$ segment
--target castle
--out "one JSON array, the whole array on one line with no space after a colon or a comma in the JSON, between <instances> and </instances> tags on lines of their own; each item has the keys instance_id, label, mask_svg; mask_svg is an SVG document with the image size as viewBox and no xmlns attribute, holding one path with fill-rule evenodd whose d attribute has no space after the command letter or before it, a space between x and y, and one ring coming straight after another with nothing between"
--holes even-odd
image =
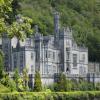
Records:
<instances>
[{"instance_id":1,"label":"castle","mask_svg":"<svg viewBox=\"0 0 100 100\"><path fill-rule=\"evenodd\" d=\"M16 67L17 69L18 67L20 74L21 74L24 67L27 67L28 71L28 74L33 77L34 77L35 71L37 70L40 72L43 85L44 84L49 84L54 82L54 75L61 72L68 76L75 77L83 76L87 75L88 71L88 48L80 46L78 46L73 37L72 33L72 29L63 27L63 28L60 27L60 23L59 21L60 17L58 13L55 13L54 16L54 35L42 36L44 35L40 34L38 30L38 26L35 27L36 29L35 35L31 36L23 41L18 40L15 36L11 39L4 35L2 39L1 38L1 43L0 48L3 50L5 59L4 62L6 71L12 73Z\"/></svg>"}]
</instances>

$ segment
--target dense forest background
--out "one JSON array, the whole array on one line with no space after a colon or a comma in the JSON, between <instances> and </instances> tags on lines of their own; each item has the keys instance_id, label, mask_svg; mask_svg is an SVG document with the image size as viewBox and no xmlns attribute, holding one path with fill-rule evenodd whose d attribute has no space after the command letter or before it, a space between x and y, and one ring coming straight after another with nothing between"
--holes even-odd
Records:
<instances>
[{"instance_id":1,"label":"dense forest background","mask_svg":"<svg viewBox=\"0 0 100 100\"><path fill-rule=\"evenodd\" d=\"M45 35L49 34L53 34L53 26L54 28L53 19L53 13L55 10L59 12L61 16L60 18L61 22L61 26L68 26L72 27L73 31L73 34L76 40L79 45L83 45L83 44L89 48L89 60L92 61L96 61L100 62L100 1L98 0L14 0L13 4L12 4L14 12L15 13L17 12L29 17L32 18L33 21L32 26L33 26L33 28L36 23L39 27L40 32L44 34Z\"/></svg>"}]
</instances>

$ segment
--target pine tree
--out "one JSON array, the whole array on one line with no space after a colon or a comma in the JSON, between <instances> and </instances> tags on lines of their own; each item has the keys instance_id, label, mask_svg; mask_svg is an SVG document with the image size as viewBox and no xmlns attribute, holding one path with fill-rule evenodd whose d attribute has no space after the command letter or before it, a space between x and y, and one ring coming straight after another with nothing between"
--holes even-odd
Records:
<instances>
[{"instance_id":1,"label":"pine tree","mask_svg":"<svg viewBox=\"0 0 100 100\"><path fill-rule=\"evenodd\" d=\"M14 73L13 78L16 84L16 88L18 89L18 83L20 78L19 73L17 68L16 68Z\"/></svg>"},{"instance_id":2,"label":"pine tree","mask_svg":"<svg viewBox=\"0 0 100 100\"><path fill-rule=\"evenodd\" d=\"M25 68L24 67L23 71L22 75L23 73L22 79L23 77L23 86L25 91L29 90L28 89L28 81L29 79L28 74L28 70L29 69Z\"/></svg>"},{"instance_id":3,"label":"pine tree","mask_svg":"<svg viewBox=\"0 0 100 100\"><path fill-rule=\"evenodd\" d=\"M42 84L40 74L38 71L36 71L34 81L34 91L38 92L42 90Z\"/></svg>"},{"instance_id":4,"label":"pine tree","mask_svg":"<svg viewBox=\"0 0 100 100\"><path fill-rule=\"evenodd\" d=\"M55 87L55 91L60 91L61 92L66 91L70 91L72 87L72 85L71 81L66 78L65 74L61 73L60 72L59 78L57 84L56 82L54 89Z\"/></svg>"},{"instance_id":5,"label":"pine tree","mask_svg":"<svg viewBox=\"0 0 100 100\"><path fill-rule=\"evenodd\" d=\"M61 91L65 91L66 87L66 77L62 72L59 76L58 87L60 92Z\"/></svg>"},{"instance_id":6,"label":"pine tree","mask_svg":"<svg viewBox=\"0 0 100 100\"><path fill-rule=\"evenodd\" d=\"M4 61L3 56L3 54L1 50L0 51L0 79L4 78L3 77L4 68L4 64L3 59Z\"/></svg>"}]
</instances>

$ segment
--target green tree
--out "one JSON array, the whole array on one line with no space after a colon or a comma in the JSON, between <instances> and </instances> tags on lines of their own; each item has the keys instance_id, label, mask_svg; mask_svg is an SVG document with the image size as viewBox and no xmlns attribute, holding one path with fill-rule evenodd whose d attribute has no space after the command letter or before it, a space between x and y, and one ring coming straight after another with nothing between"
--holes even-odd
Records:
<instances>
[{"instance_id":1,"label":"green tree","mask_svg":"<svg viewBox=\"0 0 100 100\"><path fill-rule=\"evenodd\" d=\"M16 68L14 73L13 78L16 84L16 88L18 89L18 84L20 77L19 73L17 68Z\"/></svg>"},{"instance_id":2,"label":"green tree","mask_svg":"<svg viewBox=\"0 0 100 100\"><path fill-rule=\"evenodd\" d=\"M20 8L19 0L12 0L11 5L10 3L11 11L7 13L7 16L9 17L5 17L5 19L9 24L13 24L11 23L15 20L15 16L19 13L17 12L21 9Z\"/></svg>"},{"instance_id":3,"label":"green tree","mask_svg":"<svg viewBox=\"0 0 100 100\"><path fill-rule=\"evenodd\" d=\"M34 91L38 92L42 90L42 84L40 74L38 71L36 71L34 81Z\"/></svg>"},{"instance_id":4,"label":"green tree","mask_svg":"<svg viewBox=\"0 0 100 100\"><path fill-rule=\"evenodd\" d=\"M12 22L12 24L7 27L7 30L8 36L12 38L12 37L16 36L17 38L22 40L29 36L31 33L32 35L32 31L33 32L31 28L31 24L29 24L33 22L32 21L30 18L21 16L22 15L18 15L19 19L19 20Z\"/></svg>"},{"instance_id":5,"label":"green tree","mask_svg":"<svg viewBox=\"0 0 100 100\"><path fill-rule=\"evenodd\" d=\"M3 53L0 49L0 79L4 78L3 77L4 71L4 60L3 57L4 59Z\"/></svg>"},{"instance_id":6,"label":"green tree","mask_svg":"<svg viewBox=\"0 0 100 100\"><path fill-rule=\"evenodd\" d=\"M18 2L14 2L13 0L0 0L0 34L2 37L2 34L6 32L7 34L8 32L8 37L9 35L12 39L13 36L16 36L20 39L22 39L28 36L32 33L31 26L32 20L30 18L26 17L23 17L19 18L23 21L21 22L17 21L16 22L16 18L11 18L11 13L15 15L14 13L14 9L16 9L11 7L15 7L12 5L14 5ZM15 20L11 20L14 19L15 19ZM15 17L14 15L13 17ZM9 23L10 21L10 25Z\"/></svg>"},{"instance_id":7,"label":"green tree","mask_svg":"<svg viewBox=\"0 0 100 100\"><path fill-rule=\"evenodd\" d=\"M16 89L20 92L24 91L25 90L23 84L23 79L20 77L18 80L18 89Z\"/></svg>"},{"instance_id":8,"label":"green tree","mask_svg":"<svg viewBox=\"0 0 100 100\"><path fill-rule=\"evenodd\" d=\"M16 68L13 76L14 82L15 82L17 91L21 92L25 90L26 90L24 82L23 78L24 79L22 75L22 77L19 75L18 68ZM24 77L25 77L25 76L24 75Z\"/></svg>"},{"instance_id":9,"label":"green tree","mask_svg":"<svg viewBox=\"0 0 100 100\"><path fill-rule=\"evenodd\" d=\"M5 20L8 16L8 12L9 14L12 10L11 6L12 0L7 1L9 0L0 0L0 35L5 32L6 32L6 28L7 28Z\"/></svg>"},{"instance_id":10,"label":"green tree","mask_svg":"<svg viewBox=\"0 0 100 100\"><path fill-rule=\"evenodd\" d=\"M13 15L17 15L19 10L21 9L21 7L19 3L20 0L13 0L11 5L12 7L12 9Z\"/></svg>"},{"instance_id":11,"label":"green tree","mask_svg":"<svg viewBox=\"0 0 100 100\"><path fill-rule=\"evenodd\" d=\"M54 90L57 91L63 92L66 91L70 91L72 87L72 85L71 81L66 78L65 74L61 73L60 73L57 83L54 84Z\"/></svg>"},{"instance_id":12,"label":"green tree","mask_svg":"<svg viewBox=\"0 0 100 100\"><path fill-rule=\"evenodd\" d=\"M27 91L29 89L28 86L28 82L29 78L28 73L28 69L26 68L24 68L22 74L23 86L25 91Z\"/></svg>"},{"instance_id":13,"label":"green tree","mask_svg":"<svg viewBox=\"0 0 100 100\"><path fill-rule=\"evenodd\" d=\"M60 73L58 82L57 83L58 86L57 87L58 91L66 91L66 76L62 73Z\"/></svg>"}]
</instances>

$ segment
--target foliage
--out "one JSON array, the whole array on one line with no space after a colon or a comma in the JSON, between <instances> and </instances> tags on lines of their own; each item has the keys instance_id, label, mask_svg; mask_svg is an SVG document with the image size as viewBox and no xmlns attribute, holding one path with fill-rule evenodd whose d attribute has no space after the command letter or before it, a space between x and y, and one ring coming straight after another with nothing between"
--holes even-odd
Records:
<instances>
[{"instance_id":1,"label":"foliage","mask_svg":"<svg viewBox=\"0 0 100 100\"><path fill-rule=\"evenodd\" d=\"M71 26L73 30L73 34L75 39L79 45L83 45L83 44L89 48L89 60L92 61L96 61L100 62L100 16L100 4L99 0L58 0L42 0L42 2L39 0L0 0L0 35L1 37L2 33L7 32L10 37L16 36L20 39L22 39L25 37L29 36L32 32L31 26L32 27L37 24L39 27L40 32L44 34L45 35L49 34L53 34L53 26L54 28L53 19L53 13L55 10L59 12L61 16L61 18L60 18L62 26ZM32 18L33 21L25 21L22 23L21 24L17 22L15 16L19 13L20 13L31 18ZM24 17L28 20L30 19L28 18Z\"/></svg>"},{"instance_id":2,"label":"foliage","mask_svg":"<svg viewBox=\"0 0 100 100\"><path fill-rule=\"evenodd\" d=\"M7 1L9 0L0 0L0 17L7 17L7 13L12 11L11 5L12 1L12 0Z\"/></svg>"},{"instance_id":3,"label":"foliage","mask_svg":"<svg viewBox=\"0 0 100 100\"><path fill-rule=\"evenodd\" d=\"M49 86L49 89L51 89L51 91L58 92L64 92L69 91L67 92L72 91L87 91L100 90L100 85L98 82L98 85L97 83L95 87L94 84L91 82L89 82L83 79L84 78L79 78L79 80L74 79L70 79L66 78L66 76L62 73L61 72L58 78L57 82Z\"/></svg>"},{"instance_id":4,"label":"foliage","mask_svg":"<svg viewBox=\"0 0 100 100\"><path fill-rule=\"evenodd\" d=\"M95 90L94 85L93 83L85 81L86 80L80 80L78 84L78 86L79 90L84 91L90 91L93 90L91 91Z\"/></svg>"},{"instance_id":5,"label":"foliage","mask_svg":"<svg viewBox=\"0 0 100 100\"><path fill-rule=\"evenodd\" d=\"M23 81L21 77L18 79L18 89L17 89L19 92L26 91L24 86L23 85Z\"/></svg>"},{"instance_id":6,"label":"foliage","mask_svg":"<svg viewBox=\"0 0 100 100\"><path fill-rule=\"evenodd\" d=\"M4 69L4 62L3 59L4 61L3 57L4 59L3 53L0 49L0 79L4 78L3 77Z\"/></svg>"},{"instance_id":7,"label":"foliage","mask_svg":"<svg viewBox=\"0 0 100 100\"><path fill-rule=\"evenodd\" d=\"M11 92L9 88L6 87L0 83L0 93L7 93Z\"/></svg>"},{"instance_id":8,"label":"foliage","mask_svg":"<svg viewBox=\"0 0 100 100\"><path fill-rule=\"evenodd\" d=\"M28 86L28 79L29 81L28 73L28 69L26 68L24 68L22 74L23 86L25 91L27 91L29 89Z\"/></svg>"},{"instance_id":9,"label":"foliage","mask_svg":"<svg viewBox=\"0 0 100 100\"><path fill-rule=\"evenodd\" d=\"M95 89L100 91L100 83L96 83L95 85Z\"/></svg>"},{"instance_id":10,"label":"foliage","mask_svg":"<svg viewBox=\"0 0 100 100\"><path fill-rule=\"evenodd\" d=\"M12 0L7 1L9 0L0 0L0 36L2 32L6 32L7 27L5 21L5 19L9 16L7 14L12 11L11 5L12 1Z\"/></svg>"},{"instance_id":11,"label":"foliage","mask_svg":"<svg viewBox=\"0 0 100 100\"><path fill-rule=\"evenodd\" d=\"M57 82L57 83L54 84L54 90L57 91L62 92L66 91L70 91L72 87L71 81L67 79L65 75L62 73L60 73L59 78Z\"/></svg>"},{"instance_id":12,"label":"foliage","mask_svg":"<svg viewBox=\"0 0 100 100\"><path fill-rule=\"evenodd\" d=\"M8 88L12 91L16 91L16 85L14 81L10 78L9 78L8 74L5 74L3 78L1 79L0 83L4 85L4 86Z\"/></svg>"},{"instance_id":13,"label":"foliage","mask_svg":"<svg viewBox=\"0 0 100 100\"><path fill-rule=\"evenodd\" d=\"M79 91L75 92L50 92L52 93L48 92L41 92L37 93L35 92L31 93L33 92L30 92L26 93L28 92L14 93L2 93L4 94L0 93L0 99L3 100L27 100L25 99L30 100L95 100L93 99L99 100L100 98L100 91L91 91L93 92L87 91L85 92Z\"/></svg>"},{"instance_id":14,"label":"foliage","mask_svg":"<svg viewBox=\"0 0 100 100\"><path fill-rule=\"evenodd\" d=\"M20 76L17 68L16 67L13 77L14 82L15 80L16 86L17 91L22 92L23 91L27 91L28 90L28 86L25 86L25 82L23 82L27 80L28 82L28 75L27 77L25 76L24 75L26 75L28 73L24 72L22 73L24 74L22 77ZM25 69L24 68L24 70L25 70Z\"/></svg>"},{"instance_id":15,"label":"foliage","mask_svg":"<svg viewBox=\"0 0 100 100\"><path fill-rule=\"evenodd\" d=\"M19 15L18 17L20 17L20 19L16 21L15 21L9 26L8 27L7 32L8 34L11 38L15 36L19 39L23 39L22 40L29 36L31 33L32 35L31 25L29 24L33 21L32 20L26 17L23 17Z\"/></svg>"},{"instance_id":16,"label":"foliage","mask_svg":"<svg viewBox=\"0 0 100 100\"><path fill-rule=\"evenodd\" d=\"M20 77L19 74L18 69L15 69L15 71L13 77L14 82L15 80L16 85L16 89L18 89L18 85Z\"/></svg>"},{"instance_id":17,"label":"foliage","mask_svg":"<svg viewBox=\"0 0 100 100\"><path fill-rule=\"evenodd\" d=\"M8 16L10 16L4 19L10 24L12 24L12 23L15 19L16 21L15 16L18 15L18 11L20 10L20 6L19 1L21 0L12 0L11 5L12 11L8 13Z\"/></svg>"},{"instance_id":18,"label":"foliage","mask_svg":"<svg viewBox=\"0 0 100 100\"><path fill-rule=\"evenodd\" d=\"M49 34L53 34L53 26L54 28L53 21L53 13L55 10L59 12L61 16L60 18L62 26L71 26L73 30L73 34L75 38L75 39L79 45L83 45L83 42L89 49L89 60L94 61L100 61L100 16L100 4L99 0L41 0L23 0L20 2L21 6L21 13L24 15L29 17L33 19L33 27L36 23L39 26L40 32L44 34L45 35Z\"/></svg>"},{"instance_id":19,"label":"foliage","mask_svg":"<svg viewBox=\"0 0 100 100\"><path fill-rule=\"evenodd\" d=\"M43 85L42 88L42 92L52 92L54 89L53 84L49 85Z\"/></svg>"},{"instance_id":20,"label":"foliage","mask_svg":"<svg viewBox=\"0 0 100 100\"><path fill-rule=\"evenodd\" d=\"M38 71L36 71L34 81L34 91L38 92L42 90L42 84L40 74Z\"/></svg>"},{"instance_id":21,"label":"foliage","mask_svg":"<svg viewBox=\"0 0 100 100\"><path fill-rule=\"evenodd\" d=\"M32 20L30 18L26 17L20 17L19 21L20 20L22 20L22 22L18 21L18 18L16 22L16 12L14 11L18 10L15 8L18 8L14 6L16 5L17 7L17 2L14 1L16 0L12 1L14 0L0 0L0 35L2 35L4 33L8 33L8 37L9 35L12 39L13 36L16 36L20 39L22 39L28 36L32 33L31 26L31 24Z\"/></svg>"}]
</instances>

